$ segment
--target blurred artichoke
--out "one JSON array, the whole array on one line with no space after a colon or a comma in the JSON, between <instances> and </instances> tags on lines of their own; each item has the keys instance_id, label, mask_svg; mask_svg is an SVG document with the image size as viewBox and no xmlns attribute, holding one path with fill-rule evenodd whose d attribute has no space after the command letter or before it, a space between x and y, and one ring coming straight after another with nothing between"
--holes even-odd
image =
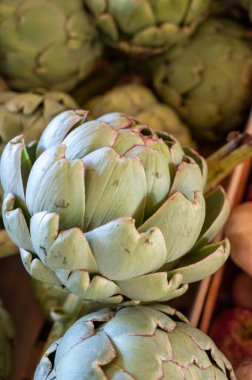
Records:
<instances>
[{"instance_id":1,"label":"blurred artichoke","mask_svg":"<svg viewBox=\"0 0 252 380\"><path fill-rule=\"evenodd\" d=\"M209 13L212 0L195 0L191 1L185 0L136 0L108 0L104 1L96 0L83 0L87 8L94 17L97 26L105 42L113 47L134 55L152 55L164 52L174 45L188 38L194 31L199 24Z\"/></svg>"},{"instance_id":2,"label":"blurred artichoke","mask_svg":"<svg viewBox=\"0 0 252 380\"><path fill-rule=\"evenodd\" d=\"M219 187L203 198L203 190L207 175L206 162L196 152L188 150L183 151L179 143L171 136L163 132L154 132L124 114L112 113L90 122L85 122L88 111L64 111L53 119L39 140L36 160L33 147L25 146L22 136L15 137L6 147L1 158L1 180L5 195L3 203L3 218L6 229L13 240L21 249L22 260L28 272L36 279L56 285L61 285L82 299L119 303L125 301L165 301L183 294L187 289L188 283L197 281L214 272L225 262L229 253L228 240L207 246L226 220L230 206L225 194Z\"/></svg>"},{"instance_id":3,"label":"blurred artichoke","mask_svg":"<svg viewBox=\"0 0 252 380\"><path fill-rule=\"evenodd\" d=\"M240 0L242 7L246 9L248 11L248 15L251 22L252 22L252 1L250 0Z\"/></svg>"},{"instance_id":4,"label":"blurred artichoke","mask_svg":"<svg viewBox=\"0 0 252 380\"><path fill-rule=\"evenodd\" d=\"M39 138L44 129L54 116L67 109L73 108L77 108L77 105L73 99L67 94L58 92L50 92L34 91L28 93L0 92L0 156L6 144L10 139L19 134L23 133L27 143ZM10 240L7 233L3 228L3 226L0 222L0 257L4 257L18 252L18 250L14 243ZM0 204L2 204L2 192L0 187Z\"/></svg>"},{"instance_id":5,"label":"blurred artichoke","mask_svg":"<svg viewBox=\"0 0 252 380\"><path fill-rule=\"evenodd\" d=\"M23 91L39 87L63 91L67 91L73 88L80 80L84 78L92 71L96 58L100 55L101 49L96 40L95 30L83 8L82 0L56 0L52 1L44 0L1 0L0 5L0 71L8 80L12 88Z\"/></svg>"},{"instance_id":6,"label":"blurred artichoke","mask_svg":"<svg viewBox=\"0 0 252 380\"><path fill-rule=\"evenodd\" d=\"M3 307L0 299L0 379L5 380L9 379L10 372L12 367L12 344L15 338L15 330L14 325L10 316Z\"/></svg>"},{"instance_id":7,"label":"blurred artichoke","mask_svg":"<svg viewBox=\"0 0 252 380\"><path fill-rule=\"evenodd\" d=\"M252 52L251 47L245 39L245 30L235 22L226 20L209 19L200 27L195 35L187 45L173 49L164 55L158 65L156 62L153 77L155 87L161 98L168 104L176 109L190 127L195 137L199 139L214 140L221 138L229 131L242 126L245 119L246 113L251 105L252 88L251 84L252 76Z\"/></svg>"},{"instance_id":8,"label":"blurred artichoke","mask_svg":"<svg viewBox=\"0 0 252 380\"><path fill-rule=\"evenodd\" d=\"M171 133L174 137L178 139L182 146L194 146L190 133L185 125L171 108L158 102L158 100L150 90L142 85L138 84L129 84L116 87L109 91L103 95L95 97L85 104L83 108L90 110L92 116L96 118L104 114L116 111L119 112L134 116L140 122L144 124L151 125L152 129L159 131L165 131Z\"/></svg>"},{"instance_id":9,"label":"blurred artichoke","mask_svg":"<svg viewBox=\"0 0 252 380\"><path fill-rule=\"evenodd\" d=\"M70 380L96 380L100 379L151 380L165 379L163 380L194 380L235 380L235 376L230 363L217 348L211 339L199 330L190 326L183 315L170 307L162 305L156 305L152 307L140 306L122 308L116 311L105 309L85 316L72 325L62 338L51 345L43 357L36 370L34 380L47 380L51 379Z\"/></svg>"}]
</instances>

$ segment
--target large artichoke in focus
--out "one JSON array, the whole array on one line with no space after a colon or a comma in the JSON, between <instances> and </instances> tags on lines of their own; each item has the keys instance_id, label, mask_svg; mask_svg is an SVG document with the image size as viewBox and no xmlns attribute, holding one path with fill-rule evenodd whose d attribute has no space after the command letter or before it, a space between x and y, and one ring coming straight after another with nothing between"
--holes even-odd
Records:
<instances>
[{"instance_id":1,"label":"large artichoke in focus","mask_svg":"<svg viewBox=\"0 0 252 380\"><path fill-rule=\"evenodd\" d=\"M97 42L94 28L83 8L82 0L1 0L0 5L0 71L8 80L11 87L23 91L39 87L57 90L67 91L73 88L80 80L84 78L92 71L96 59L100 54L100 46Z\"/></svg>"},{"instance_id":2,"label":"large artichoke in focus","mask_svg":"<svg viewBox=\"0 0 252 380\"><path fill-rule=\"evenodd\" d=\"M151 125L152 129L159 131L165 131L171 133L174 137L178 139L182 146L193 146L194 144L191 138L189 130L177 115L175 111L166 105L159 103L157 99L149 89L139 84L129 84L127 85L117 86L103 95L94 98L87 102L84 108L90 110L92 116L96 118L104 114L112 112L115 110L135 117L140 122L144 124Z\"/></svg>"},{"instance_id":3,"label":"large artichoke in focus","mask_svg":"<svg viewBox=\"0 0 252 380\"><path fill-rule=\"evenodd\" d=\"M0 380L8 380L12 366L12 344L15 338L15 330L13 322L10 316L5 309L4 309L0 299Z\"/></svg>"},{"instance_id":4,"label":"large artichoke in focus","mask_svg":"<svg viewBox=\"0 0 252 380\"><path fill-rule=\"evenodd\" d=\"M64 111L52 120L39 141L35 158L34 146L26 147L22 136L15 137L6 147L1 158L1 180L5 195L3 203L3 218L5 227L13 241L20 247L23 262L28 272L36 279L56 285L62 285L82 299L119 303L125 301L165 301L183 294L187 289L188 283L197 281L214 272L224 263L230 253L228 240L207 246L226 220L230 207L222 188L217 188L204 198L203 191L207 173L206 162L194 151L182 149L179 143L171 136L163 132L154 132L124 114L113 113L85 123L88 111Z\"/></svg>"},{"instance_id":5,"label":"large artichoke in focus","mask_svg":"<svg viewBox=\"0 0 252 380\"><path fill-rule=\"evenodd\" d=\"M123 308L116 311L104 309L81 318L67 331L61 339L52 344L43 357L36 370L34 380L47 380L52 379L69 380L112 379L139 380L204 380L235 380L235 376L230 363L217 348L211 339L199 330L190 326L182 314L167 306L161 305L156 305L152 307L140 306Z\"/></svg>"},{"instance_id":6,"label":"large artichoke in focus","mask_svg":"<svg viewBox=\"0 0 252 380\"><path fill-rule=\"evenodd\" d=\"M119 0L107 0L103 1L97 0L83 0L87 8L91 13L96 21L96 25L100 32L104 40L108 45L134 55L154 55L166 51L172 46L188 38L202 21L208 14L213 0L195 0L191 1L185 0Z\"/></svg>"},{"instance_id":7,"label":"large artichoke in focus","mask_svg":"<svg viewBox=\"0 0 252 380\"><path fill-rule=\"evenodd\" d=\"M45 128L54 116L67 109L77 108L77 105L73 99L67 94L59 92L49 92L33 91L35 92L21 93L23 94L12 92L0 92L0 156L6 144L13 137L21 133L23 134L27 143L28 143L39 138ZM7 233L3 228L2 221L0 221L0 257L8 256L17 252L17 248L9 238ZM0 204L2 204L2 192L0 188Z\"/></svg>"},{"instance_id":8,"label":"large artichoke in focus","mask_svg":"<svg viewBox=\"0 0 252 380\"><path fill-rule=\"evenodd\" d=\"M154 69L154 85L161 98L169 105L173 106L190 127L195 137L199 139L214 140L221 138L229 131L243 125L248 110L251 104L252 88L252 50L245 38L245 30L235 22L226 20L209 19L200 27L195 35L188 44L174 49L164 55Z\"/></svg>"}]
</instances>

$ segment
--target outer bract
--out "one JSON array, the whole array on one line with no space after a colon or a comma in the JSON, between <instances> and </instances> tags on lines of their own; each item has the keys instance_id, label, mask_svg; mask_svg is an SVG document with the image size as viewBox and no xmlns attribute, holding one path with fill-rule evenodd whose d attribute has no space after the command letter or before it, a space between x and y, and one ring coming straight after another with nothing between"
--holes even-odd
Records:
<instances>
[{"instance_id":1,"label":"outer bract","mask_svg":"<svg viewBox=\"0 0 252 380\"><path fill-rule=\"evenodd\" d=\"M192 380L213 380L236 379L230 364L217 348L211 339L199 330L190 326L184 316L170 307L162 305L156 305L152 307L140 306L123 308L116 311L105 309L88 315L78 320L65 334L62 338L51 345L38 366L35 375L35 380L47 380L51 379L70 380L95 380L102 379L107 380L111 379L130 380Z\"/></svg>"},{"instance_id":2,"label":"outer bract","mask_svg":"<svg viewBox=\"0 0 252 380\"><path fill-rule=\"evenodd\" d=\"M182 146L194 146L189 130L186 126L180 119L174 110L166 105L159 103L156 97L148 88L138 84L129 84L116 87L104 94L91 99L85 106L85 108L90 110L91 114L95 118L107 113L115 111L113 110L134 116L140 122L144 124L151 125L152 129L159 131L165 131L171 133L174 137L178 139Z\"/></svg>"},{"instance_id":3,"label":"outer bract","mask_svg":"<svg viewBox=\"0 0 252 380\"><path fill-rule=\"evenodd\" d=\"M11 318L7 312L2 306L1 299L0 302L0 380L8 380L10 374L12 363L12 344L15 337L15 329Z\"/></svg>"},{"instance_id":4,"label":"outer bract","mask_svg":"<svg viewBox=\"0 0 252 380\"><path fill-rule=\"evenodd\" d=\"M49 92L33 91L35 92L21 93L23 94L12 92L0 92L0 156L6 144L6 143L15 136L23 132L23 134L27 143L31 142L38 139L52 118L61 112L68 109L77 108L77 105L73 99L67 94L59 92ZM0 226L0 257L8 256L19 251L13 242L9 238L1 223ZM2 205L2 193L0 188L0 202Z\"/></svg>"},{"instance_id":5,"label":"outer bract","mask_svg":"<svg viewBox=\"0 0 252 380\"><path fill-rule=\"evenodd\" d=\"M191 35L202 20L208 15L212 0L195 0L191 1L187 0L119 0L84 0L84 2L96 21L96 24L105 42L109 45L133 55L151 55L163 52L167 50L172 46L186 39Z\"/></svg>"},{"instance_id":6,"label":"outer bract","mask_svg":"<svg viewBox=\"0 0 252 380\"><path fill-rule=\"evenodd\" d=\"M23 262L28 272L36 279L56 285L61 285L82 299L117 303L133 301L140 302L165 301L183 294L191 282L197 281L214 272L225 262L229 253L229 244L227 240L216 244L206 245L217 233L228 217L230 205L221 187L216 189L204 198L203 191L207 173L206 163L196 152L188 150L183 151L179 143L170 135L151 131L130 117L119 113L107 114L94 121L85 122L88 111L65 111L52 120L39 141L35 158L34 147L26 147L22 136L15 137L6 147L1 158L1 180L5 195L3 203L3 218L5 227L13 241L20 247Z\"/></svg>"},{"instance_id":7,"label":"outer bract","mask_svg":"<svg viewBox=\"0 0 252 380\"><path fill-rule=\"evenodd\" d=\"M100 47L97 43L94 28L83 9L82 0L2 0L0 4L0 71L8 80L11 87L22 91L38 87L50 89L67 91L73 88L79 81L87 76L93 68L95 60L100 55Z\"/></svg>"},{"instance_id":8,"label":"outer bract","mask_svg":"<svg viewBox=\"0 0 252 380\"><path fill-rule=\"evenodd\" d=\"M192 39L182 47L175 48L166 54L154 68L154 85L161 98L168 104L174 107L191 128L195 137L200 139L213 140L223 137L229 131L241 126L251 104L252 56L251 46L245 39L245 32L240 25L232 21L224 20L210 19L203 24Z\"/></svg>"}]
</instances>

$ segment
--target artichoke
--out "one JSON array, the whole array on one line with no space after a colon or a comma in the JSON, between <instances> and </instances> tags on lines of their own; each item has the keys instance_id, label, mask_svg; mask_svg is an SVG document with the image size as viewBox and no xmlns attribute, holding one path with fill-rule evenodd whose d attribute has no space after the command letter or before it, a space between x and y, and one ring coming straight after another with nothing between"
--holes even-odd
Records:
<instances>
[{"instance_id":1,"label":"artichoke","mask_svg":"<svg viewBox=\"0 0 252 380\"><path fill-rule=\"evenodd\" d=\"M51 119L59 113L67 109L77 108L77 105L73 99L67 94L58 92L50 92L35 91L27 93L0 92L0 156L8 140L21 133L23 133L27 143L38 139ZM4 257L16 253L18 249L15 245L9 238L0 221L0 257ZM0 188L0 204L2 204L2 192Z\"/></svg>"},{"instance_id":2,"label":"artichoke","mask_svg":"<svg viewBox=\"0 0 252 380\"><path fill-rule=\"evenodd\" d=\"M188 283L200 280L216 271L227 259L229 252L229 241L207 245L217 233L228 217L230 205L222 188L217 188L204 197L203 190L207 175L206 161L194 151L182 149L179 143L169 134L162 132L154 132L130 117L120 113L111 113L89 122L85 122L88 111L64 111L52 120L40 138L36 152L34 146L25 146L22 135L12 139L3 152L1 162L1 180L5 195L2 208L4 225L11 238L19 246L23 262L27 270L35 279L63 287L75 294L81 299L111 303L165 301L183 294L188 289Z\"/></svg>"},{"instance_id":3,"label":"artichoke","mask_svg":"<svg viewBox=\"0 0 252 380\"><path fill-rule=\"evenodd\" d=\"M12 363L12 344L15 338L15 330L13 322L10 316L5 309L4 309L0 299L0 379L5 380L9 379Z\"/></svg>"},{"instance_id":4,"label":"artichoke","mask_svg":"<svg viewBox=\"0 0 252 380\"><path fill-rule=\"evenodd\" d=\"M63 91L69 91L82 79L86 77L92 70L96 59L101 53L101 46L97 43L95 29L83 8L82 0L56 0L52 1L44 0L1 0L0 5L0 71L8 80L11 88L23 91L39 87Z\"/></svg>"},{"instance_id":5,"label":"artichoke","mask_svg":"<svg viewBox=\"0 0 252 380\"><path fill-rule=\"evenodd\" d=\"M166 51L172 46L188 38L209 13L212 2L212 0L195 0L191 1L185 0L120 0L107 0L103 1L97 0L83 0L86 6L93 16L97 26L105 42L109 45L115 48L134 55L152 55L161 53Z\"/></svg>"},{"instance_id":6,"label":"artichoke","mask_svg":"<svg viewBox=\"0 0 252 380\"><path fill-rule=\"evenodd\" d=\"M127 114L134 116L140 122L144 124L151 125L154 130L161 131L166 131L172 134L176 138L178 139L182 146L194 146L189 130L184 123L182 123L176 113L169 107L158 102L158 100L150 90L142 85L138 84L129 84L127 85L117 86L103 95L94 98L87 102L84 108L90 110L92 116L96 118L104 114L112 112L115 110Z\"/></svg>"},{"instance_id":7,"label":"artichoke","mask_svg":"<svg viewBox=\"0 0 252 380\"><path fill-rule=\"evenodd\" d=\"M180 380L225 380L235 380L235 376L230 363L217 348L211 339L199 330L190 326L183 315L170 307L161 305L152 306L138 306L122 308L115 311L108 309L104 309L81 318L74 324L70 328L61 339L52 344L42 358L36 370L34 380L47 380L51 379L70 380L110 379L141 380L156 380L160 379L169 380L173 379Z\"/></svg>"},{"instance_id":8,"label":"artichoke","mask_svg":"<svg viewBox=\"0 0 252 380\"><path fill-rule=\"evenodd\" d=\"M153 73L154 86L163 101L175 108L190 127L195 137L199 139L214 140L222 138L230 130L242 126L251 103L252 57L251 47L245 39L245 30L235 22L226 20L209 19L200 27L195 35L188 44L171 50L165 54L155 66Z\"/></svg>"}]
</instances>

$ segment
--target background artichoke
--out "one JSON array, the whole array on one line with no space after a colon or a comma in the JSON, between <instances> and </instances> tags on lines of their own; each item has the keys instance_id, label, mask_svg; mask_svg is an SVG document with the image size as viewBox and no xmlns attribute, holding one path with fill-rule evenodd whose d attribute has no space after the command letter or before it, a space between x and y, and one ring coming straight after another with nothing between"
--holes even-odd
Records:
<instances>
[{"instance_id":1,"label":"background artichoke","mask_svg":"<svg viewBox=\"0 0 252 380\"><path fill-rule=\"evenodd\" d=\"M200 139L213 140L223 137L230 130L242 126L251 103L252 89L251 85L252 75L252 52L251 47L245 38L245 30L238 24L228 20L209 19L200 27L195 35L186 45L175 48L164 55L159 64L155 64L154 74L153 78L155 87L161 98L168 104L174 107L191 128L195 137Z\"/></svg>"},{"instance_id":2,"label":"background artichoke","mask_svg":"<svg viewBox=\"0 0 252 380\"><path fill-rule=\"evenodd\" d=\"M12 363L12 344L15 338L15 329L11 317L3 307L0 299L0 380L8 380L10 374Z\"/></svg>"},{"instance_id":3,"label":"background artichoke","mask_svg":"<svg viewBox=\"0 0 252 380\"><path fill-rule=\"evenodd\" d=\"M104 94L96 97L87 102L84 106L84 109L90 110L92 117L97 118L103 114L110 113L115 111L124 113L135 117L141 123L149 125L156 131L165 131L171 133L174 137L178 139L182 146L194 146L189 130L173 110L173 109L160 103L150 89L140 84L128 84L116 87Z\"/></svg>"},{"instance_id":4,"label":"background artichoke","mask_svg":"<svg viewBox=\"0 0 252 380\"><path fill-rule=\"evenodd\" d=\"M151 55L163 52L167 50L172 46L186 39L204 19L210 11L212 0L196 0L191 1L185 0L123 0L119 1L115 0L107 0L103 1L97 0L83 0L87 8L94 17L97 26L105 42L111 46L134 55Z\"/></svg>"},{"instance_id":5,"label":"background artichoke","mask_svg":"<svg viewBox=\"0 0 252 380\"><path fill-rule=\"evenodd\" d=\"M152 307L140 306L123 308L116 311L104 309L81 318L69 329L61 339L53 344L45 354L37 368L34 379L41 380L58 378L62 380L110 379L141 380L145 379L152 380L162 379L167 380L175 379L180 380L200 379L215 380L235 380L235 376L230 364L217 348L210 338L197 329L191 327L184 316L170 307L162 305L156 305Z\"/></svg>"},{"instance_id":6,"label":"background artichoke","mask_svg":"<svg viewBox=\"0 0 252 380\"><path fill-rule=\"evenodd\" d=\"M23 91L39 87L64 91L72 89L78 82L89 74L94 66L95 60L100 54L100 45L96 40L95 30L83 8L82 0L7 0L2 0L0 4L0 71L8 80L11 87Z\"/></svg>"},{"instance_id":7,"label":"background artichoke","mask_svg":"<svg viewBox=\"0 0 252 380\"><path fill-rule=\"evenodd\" d=\"M3 203L3 218L6 229L13 240L21 249L22 260L28 272L36 279L58 285L62 285L82 299L119 303L128 299L135 301L162 301L171 299L185 293L188 283L197 281L214 272L224 263L230 253L228 240L207 246L226 220L229 213L229 203L222 189L217 188L204 198L203 190L207 175L206 163L196 152L188 150L183 151L179 143L168 134L153 132L130 117L116 113L109 114L90 122L85 122L87 111L65 111L52 120L39 141L35 160L34 146L26 148L22 137L14 138L6 147L1 158L1 180L5 195Z\"/></svg>"}]
</instances>

